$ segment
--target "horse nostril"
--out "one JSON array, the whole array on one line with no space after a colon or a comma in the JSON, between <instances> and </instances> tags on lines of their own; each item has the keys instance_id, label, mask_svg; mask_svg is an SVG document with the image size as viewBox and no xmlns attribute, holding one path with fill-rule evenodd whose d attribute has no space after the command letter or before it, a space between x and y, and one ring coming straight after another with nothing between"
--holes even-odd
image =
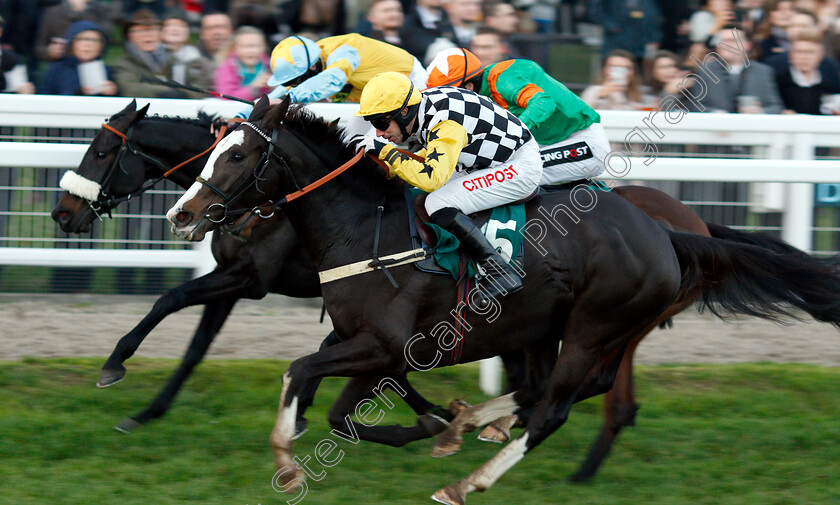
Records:
<instances>
[{"instance_id":1,"label":"horse nostril","mask_svg":"<svg viewBox=\"0 0 840 505\"><path fill-rule=\"evenodd\" d=\"M187 224L191 221L192 217L192 212L185 210L180 210L175 216L175 220L179 225L183 225Z\"/></svg>"},{"instance_id":2,"label":"horse nostril","mask_svg":"<svg viewBox=\"0 0 840 505\"><path fill-rule=\"evenodd\" d=\"M68 211L64 209L55 209L52 213L51 217L55 221L60 224L67 224L71 220L72 214Z\"/></svg>"}]
</instances>

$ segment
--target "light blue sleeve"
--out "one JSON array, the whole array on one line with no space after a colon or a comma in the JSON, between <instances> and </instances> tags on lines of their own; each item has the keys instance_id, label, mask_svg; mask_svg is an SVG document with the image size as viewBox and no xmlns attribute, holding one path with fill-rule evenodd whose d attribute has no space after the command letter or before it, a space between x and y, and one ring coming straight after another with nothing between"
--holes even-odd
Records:
<instances>
[{"instance_id":1,"label":"light blue sleeve","mask_svg":"<svg viewBox=\"0 0 840 505\"><path fill-rule=\"evenodd\" d=\"M342 45L330 54L326 62L326 69L290 90L289 94L293 102L304 103L310 103L325 99L339 92L347 83L347 75L342 68L348 68L353 72L360 66L360 57L357 49L348 45ZM346 64L340 64L341 60L345 60Z\"/></svg>"},{"instance_id":2,"label":"light blue sleeve","mask_svg":"<svg viewBox=\"0 0 840 505\"><path fill-rule=\"evenodd\" d=\"M271 99L281 98L287 94L288 90L285 86L278 86L266 95ZM235 117L238 117L246 119L248 118L253 109L253 106L247 106L237 113Z\"/></svg>"}]
</instances>

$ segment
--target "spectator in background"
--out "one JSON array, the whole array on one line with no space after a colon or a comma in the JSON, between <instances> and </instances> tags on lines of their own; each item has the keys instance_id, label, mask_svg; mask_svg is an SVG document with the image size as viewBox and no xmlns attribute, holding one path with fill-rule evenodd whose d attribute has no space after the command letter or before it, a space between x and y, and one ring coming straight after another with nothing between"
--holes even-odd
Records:
<instances>
[{"instance_id":1,"label":"spectator in background","mask_svg":"<svg viewBox=\"0 0 840 505\"><path fill-rule=\"evenodd\" d=\"M231 40L233 33L233 29L231 19L227 14L220 12L215 12L211 11L204 14L201 19L199 35L199 42L197 46L203 57L215 67L215 55Z\"/></svg>"},{"instance_id":2,"label":"spectator in background","mask_svg":"<svg viewBox=\"0 0 840 505\"><path fill-rule=\"evenodd\" d=\"M511 35L519 31L520 19L513 5L503 1L492 0L482 3L483 24L487 26L497 30L505 36Z\"/></svg>"},{"instance_id":3,"label":"spectator in background","mask_svg":"<svg viewBox=\"0 0 840 505\"><path fill-rule=\"evenodd\" d=\"M647 83L646 96L642 99L647 108L658 108L663 99L672 95L678 100L682 101L684 96L678 87L689 88L693 85L693 80L685 78L688 72L679 68L679 57L673 52L661 50L653 56L650 67L650 73Z\"/></svg>"},{"instance_id":4,"label":"spectator in background","mask_svg":"<svg viewBox=\"0 0 840 505\"><path fill-rule=\"evenodd\" d=\"M124 24L125 42L125 54L114 62L114 66L116 81L121 93L125 96L159 98L199 98L204 95L176 89L163 85L144 81L143 77L154 78L173 79L170 52L161 44L160 29L160 22L153 12L146 10L137 10Z\"/></svg>"},{"instance_id":5,"label":"spectator in background","mask_svg":"<svg viewBox=\"0 0 840 505\"><path fill-rule=\"evenodd\" d=\"M757 29L763 22L766 16L765 8L765 0L740 0L737 6L741 13L741 17L743 18L742 25L751 36L755 35Z\"/></svg>"},{"instance_id":6,"label":"spectator in background","mask_svg":"<svg viewBox=\"0 0 840 505\"><path fill-rule=\"evenodd\" d=\"M712 39L722 28L738 22L732 0L704 0L702 9L694 13L689 20L690 25L689 38L692 44L690 50L690 54L701 60L710 47L714 45Z\"/></svg>"},{"instance_id":7,"label":"spectator in background","mask_svg":"<svg viewBox=\"0 0 840 505\"><path fill-rule=\"evenodd\" d=\"M397 0L373 0L368 9L366 17L371 26L371 31L368 36L371 38L389 43L396 46L403 47L400 31L403 25L404 17L401 3Z\"/></svg>"},{"instance_id":8,"label":"spectator in background","mask_svg":"<svg viewBox=\"0 0 840 505\"><path fill-rule=\"evenodd\" d=\"M63 36L68 42L67 54L60 60L51 64L38 89L39 94L113 96L117 94L118 88L114 81L113 72L102 60L106 47L106 37L104 31L96 23L89 21L79 21L72 24Z\"/></svg>"},{"instance_id":9,"label":"spectator in background","mask_svg":"<svg viewBox=\"0 0 840 505\"><path fill-rule=\"evenodd\" d=\"M487 26L479 26L475 35L470 45L470 51L480 60L483 65L488 66L510 59L511 59L509 48L502 33L497 29Z\"/></svg>"},{"instance_id":10,"label":"spectator in background","mask_svg":"<svg viewBox=\"0 0 840 505\"><path fill-rule=\"evenodd\" d=\"M820 106L824 94L840 94L840 66L835 60L825 57L822 36L817 29L798 31L792 39L791 49L788 53L777 55L767 60L768 65L773 67L779 92L787 113L813 114L817 115L822 113Z\"/></svg>"},{"instance_id":11,"label":"spectator in background","mask_svg":"<svg viewBox=\"0 0 840 505\"><path fill-rule=\"evenodd\" d=\"M64 57L67 47L67 41L62 37L72 23L83 20L92 21L100 25L105 33L110 32L110 11L107 6L101 4L96 0L63 0L60 4L47 8L42 14L35 45L35 52L38 59L47 62L57 61Z\"/></svg>"},{"instance_id":12,"label":"spectator in background","mask_svg":"<svg viewBox=\"0 0 840 505\"><path fill-rule=\"evenodd\" d=\"M26 68L18 54L8 49L4 49L0 45L0 92L8 92L24 94L30 94L35 92L35 88L26 76ZM5 19L0 15L0 37L2 37L5 25Z\"/></svg>"},{"instance_id":13,"label":"spectator in background","mask_svg":"<svg viewBox=\"0 0 840 505\"><path fill-rule=\"evenodd\" d=\"M211 88L213 84L213 76L214 66L203 58L197 47L189 44L190 30L185 11L177 8L173 8L166 11L162 19L161 42L170 51L172 63L172 77L174 81L206 89Z\"/></svg>"},{"instance_id":14,"label":"spectator in background","mask_svg":"<svg viewBox=\"0 0 840 505\"><path fill-rule=\"evenodd\" d=\"M234 28L245 26L251 26L260 29L266 37L274 37L279 31L278 23L280 18L280 9L277 4L277 0L231 0L230 5L229 12L232 22Z\"/></svg>"},{"instance_id":15,"label":"spectator in background","mask_svg":"<svg viewBox=\"0 0 840 505\"><path fill-rule=\"evenodd\" d=\"M662 39L662 15L655 0L591 0L589 6L591 19L599 21L604 30L604 40L602 48L602 54L608 54L617 49L623 49L629 52L640 62L644 58L649 47L655 50L659 45Z\"/></svg>"},{"instance_id":16,"label":"spectator in background","mask_svg":"<svg viewBox=\"0 0 840 505\"><path fill-rule=\"evenodd\" d=\"M454 39L451 40L459 47L467 47L475 34L481 14L481 0L449 0L443 5L446 11L454 31Z\"/></svg>"},{"instance_id":17,"label":"spectator in background","mask_svg":"<svg viewBox=\"0 0 840 505\"><path fill-rule=\"evenodd\" d=\"M658 3L663 19L663 35L660 47L665 50L671 51L675 53L683 53L690 45L688 38L690 27L689 19L692 14L693 10L687 2L683 2L670 0L659 0ZM760 2L763 0L754 0Z\"/></svg>"},{"instance_id":18,"label":"spectator in background","mask_svg":"<svg viewBox=\"0 0 840 505\"><path fill-rule=\"evenodd\" d=\"M414 9L406 15L400 35L404 48L419 60L425 62L428 49L437 39L455 40L454 30L446 13L441 6L441 0L417 0Z\"/></svg>"},{"instance_id":19,"label":"spectator in background","mask_svg":"<svg viewBox=\"0 0 840 505\"><path fill-rule=\"evenodd\" d=\"M123 0L122 5L122 14L126 16L140 10L147 10L152 11L155 15L159 16L163 15L167 5L166 0Z\"/></svg>"},{"instance_id":20,"label":"spectator in background","mask_svg":"<svg viewBox=\"0 0 840 505\"><path fill-rule=\"evenodd\" d=\"M284 13L294 33L302 32L308 36L316 38L321 38L344 33L346 16L343 0L291 0L285 4Z\"/></svg>"},{"instance_id":21,"label":"spectator in background","mask_svg":"<svg viewBox=\"0 0 840 505\"><path fill-rule=\"evenodd\" d=\"M37 70L37 58L35 52L35 43L38 30L40 11L45 8L37 2L25 2L13 0L0 0L0 17L4 18L6 24L0 42L5 49L12 51L27 60L27 66L30 73Z\"/></svg>"},{"instance_id":22,"label":"spectator in background","mask_svg":"<svg viewBox=\"0 0 840 505\"><path fill-rule=\"evenodd\" d=\"M599 84L590 86L581 94L581 98L592 107L596 109L619 110L638 110L643 109L641 84L635 55L623 49L615 49L606 56L602 69Z\"/></svg>"},{"instance_id":23,"label":"spectator in background","mask_svg":"<svg viewBox=\"0 0 840 505\"><path fill-rule=\"evenodd\" d=\"M728 27L717 33L716 58L707 58L702 74L712 73L719 82L710 77L692 87L692 95L699 98L699 102L695 102L691 108L704 112L720 112L762 114L779 114L782 110L782 105L775 82L773 69L767 65L757 62L748 60L747 55L727 49L739 46L736 37L740 38L740 45L747 54L751 50L752 44L750 39L743 30L736 27Z\"/></svg>"},{"instance_id":24,"label":"spectator in background","mask_svg":"<svg viewBox=\"0 0 840 505\"><path fill-rule=\"evenodd\" d=\"M773 0L766 9L766 13L765 20L756 33L756 40L760 40L760 59L763 61L775 54L783 53L789 49L789 43L787 39L787 29L790 23L794 13L794 9L792 0Z\"/></svg>"},{"instance_id":25,"label":"spectator in background","mask_svg":"<svg viewBox=\"0 0 840 505\"><path fill-rule=\"evenodd\" d=\"M262 31L257 28L245 26L237 29L229 51L223 51L228 53L224 60L220 62L215 74L215 84L214 88L217 92L253 101L272 90L267 84L271 73L265 38Z\"/></svg>"}]
</instances>

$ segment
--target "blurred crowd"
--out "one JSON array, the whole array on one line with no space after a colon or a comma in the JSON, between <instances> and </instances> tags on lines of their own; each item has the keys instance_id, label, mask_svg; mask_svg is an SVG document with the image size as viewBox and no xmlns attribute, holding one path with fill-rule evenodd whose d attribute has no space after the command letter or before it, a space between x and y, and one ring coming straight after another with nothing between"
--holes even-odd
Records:
<instances>
[{"instance_id":1,"label":"blurred crowd","mask_svg":"<svg viewBox=\"0 0 840 505\"><path fill-rule=\"evenodd\" d=\"M601 70L581 95L590 105L600 109L650 110L679 106L692 111L717 112L830 114L840 111L840 0L521 0L0 0L0 92L183 98L204 97L201 88L251 100L270 90L270 49L287 35L300 34L313 39L354 32L402 47L427 65L439 51L454 47L470 48L486 65L526 55L516 41L524 34L545 38L546 46L557 40L555 35L588 27L601 43ZM161 84L161 80L173 81L196 89L177 88Z\"/></svg>"}]
</instances>

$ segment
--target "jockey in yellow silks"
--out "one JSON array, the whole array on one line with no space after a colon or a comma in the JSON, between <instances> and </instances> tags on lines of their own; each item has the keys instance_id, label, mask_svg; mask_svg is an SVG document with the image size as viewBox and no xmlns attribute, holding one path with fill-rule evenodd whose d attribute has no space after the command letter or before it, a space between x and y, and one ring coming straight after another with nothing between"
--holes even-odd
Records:
<instances>
[{"instance_id":1,"label":"jockey in yellow silks","mask_svg":"<svg viewBox=\"0 0 840 505\"><path fill-rule=\"evenodd\" d=\"M267 85L277 87L267 95L275 99L287 96L295 103L309 103L327 100L334 102L359 102L362 91L368 81L381 72L392 71L405 75L418 86L425 87L427 75L421 63L407 51L384 42L352 33L320 39L316 42L303 36L288 37L276 45L272 52L270 60L272 73ZM370 128L360 120L350 122L346 128L354 134L361 133L362 128ZM250 108L238 113L245 118L250 112Z\"/></svg>"},{"instance_id":2,"label":"jockey in yellow silks","mask_svg":"<svg viewBox=\"0 0 840 505\"><path fill-rule=\"evenodd\" d=\"M499 254L467 215L527 198L536 192L542 173L542 164L538 146L529 130L519 119L489 99L471 91L452 87L437 88L420 91L405 75L388 71L371 79L362 92L359 115L375 127L377 138L361 135L353 139L357 146L386 163L393 172L412 185L430 193L424 203L433 223L448 231L458 238L465 250L490 280L482 286L489 296L497 297L522 289L522 278ZM424 160L416 161L397 150L389 141L397 144L415 139L423 147L417 154Z\"/></svg>"}]
</instances>

